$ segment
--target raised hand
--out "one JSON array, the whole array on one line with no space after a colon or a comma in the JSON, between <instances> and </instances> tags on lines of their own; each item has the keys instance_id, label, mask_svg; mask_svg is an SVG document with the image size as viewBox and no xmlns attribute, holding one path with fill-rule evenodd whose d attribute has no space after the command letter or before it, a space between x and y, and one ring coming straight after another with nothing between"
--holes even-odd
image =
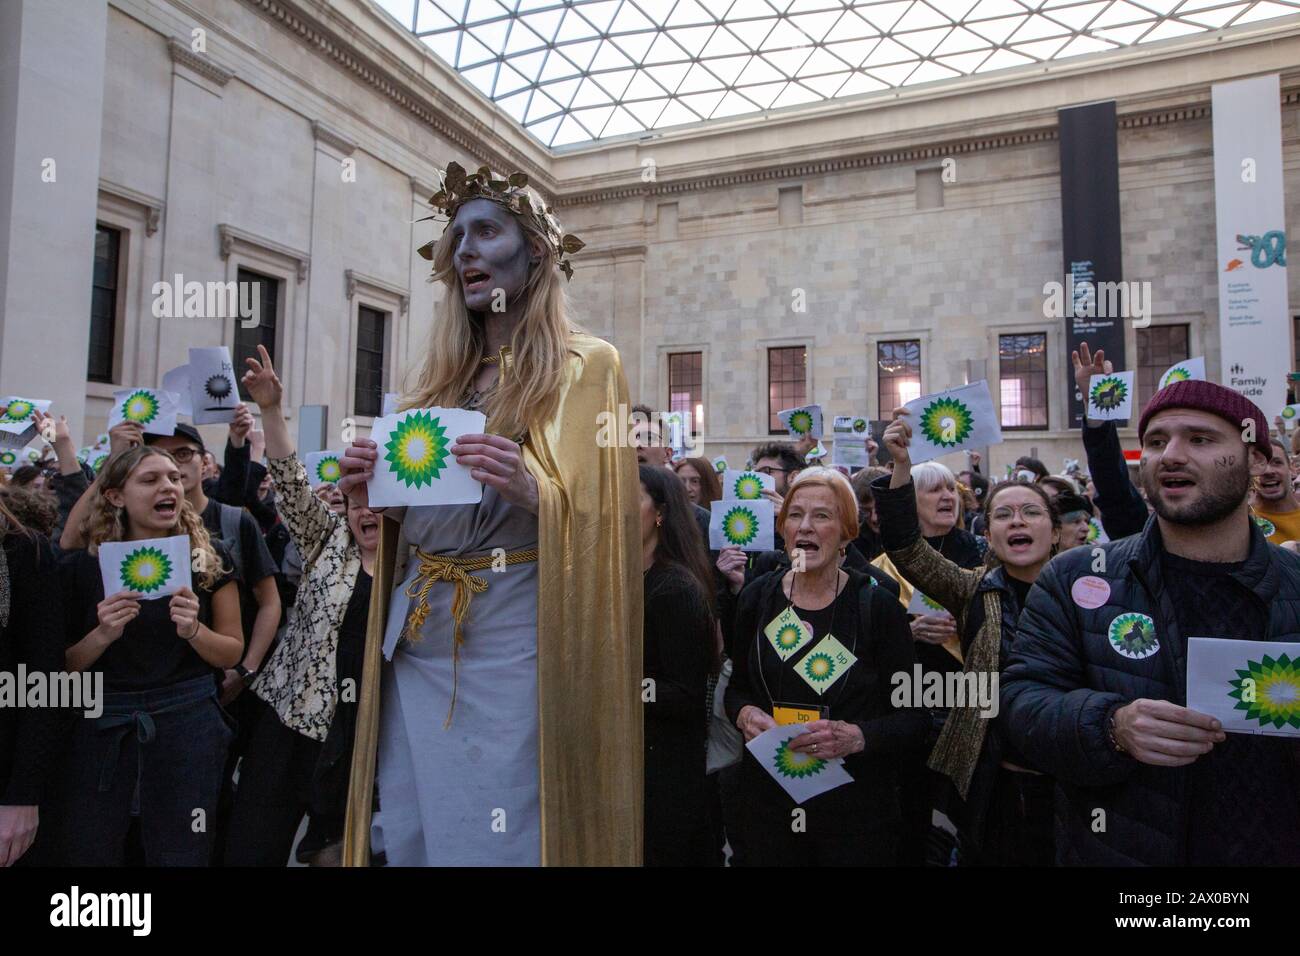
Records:
<instances>
[{"instance_id":1,"label":"raised hand","mask_svg":"<svg viewBox=\"0 0 1300 956\"><path fill-rule=\"evenodd\" d=\"M1089 391L1090 378L1094 375L1109 374L1113 372L1113 364L1105 359L1104 350L1098 349L1095 353L1091 353L1086 342L1081 342L1078 350L1072 352L1072 362L1074 369L1075 379L1079 394L1086 397Z\"/></svg>"},{"instance_id":2,"label":"raised hand","mask_svg":"<svg viewBox=\"0 0 1300 956\"><path fill-rule=\"evenodd\" d=\"M242 378L242 385L255 402L264 410L281 406L283 387L274 369L272 361L265 347L258 344L259 358L246 358L247 369Z\"/></svg>"}]
</instances>

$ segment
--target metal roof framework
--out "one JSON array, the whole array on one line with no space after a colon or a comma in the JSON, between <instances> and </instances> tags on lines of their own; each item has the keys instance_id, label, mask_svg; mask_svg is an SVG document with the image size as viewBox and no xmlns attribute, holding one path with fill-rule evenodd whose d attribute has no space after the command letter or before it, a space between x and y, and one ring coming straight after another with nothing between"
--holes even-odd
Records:
<instances>
[{"instance_id":1,"label":"metal roof framework","mask_svg":"<svg viewBox=\"0 0 1300 956\"><path fill-rule=\"evenodd\" d=\"M1300 13L1300 0L372 0L548 148L571 146L608 138L975 75L1213 31Z\"/></svg>"}]
</instances>

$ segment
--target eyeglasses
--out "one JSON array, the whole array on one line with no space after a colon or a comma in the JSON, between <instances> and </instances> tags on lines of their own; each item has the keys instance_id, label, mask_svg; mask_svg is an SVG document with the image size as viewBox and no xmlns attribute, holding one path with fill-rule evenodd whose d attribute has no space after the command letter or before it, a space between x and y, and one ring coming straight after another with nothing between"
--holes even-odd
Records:
<instances>
[{"instance_id":1,"label":"eyeglasses","mask_svg":"<svg viewBox=\"0 0 1300 956\"><path fill-rule=\"evenodd\" d=\"M791 470L772 466L766 466L762 468L755 469L755 471L766 476L770 476L776 472L787 473Z\"/></svg>"},{"instance_id":2,"label":"eyeglasses","mask_svg":"<svg viewBox=\"0 0 1300 956\"><path fill-rule=\"evenodd\" d=\"M1018 506L999 506L991 511L991 519L998 521L1009 521L1018 512L1023 520L1027 521L1047 517L1048 511L1040 504L1026 504Z\"/></svg>"},{"instance_id":3,"label":"eyeglasses","mask_svg":"<svg viewBox=\"0 0 1300 956\"><path fill-rule=\"evenodd\" d=\"M189 446L185 446L171 450L172 457L180 464L188 464L195 456L200 454L200 450Z\"/></svg>"}]
</instances>

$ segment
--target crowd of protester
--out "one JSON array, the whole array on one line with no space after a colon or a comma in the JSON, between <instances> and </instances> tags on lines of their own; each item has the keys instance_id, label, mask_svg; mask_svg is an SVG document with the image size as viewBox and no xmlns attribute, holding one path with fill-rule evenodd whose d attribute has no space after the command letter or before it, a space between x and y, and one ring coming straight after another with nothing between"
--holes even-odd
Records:
<instances>
[{"instance_id":1,"label":"crowd of protester","mask_svg":"<svg viewBox=\"0 0 1300 956\"><path fill-rule=\"evenodd\" d=\"M814 440L759 444L743 465L772 479L775 550L709 549L710 505L724 496L713 462L675 452L649 406L635 407L644 578L645 864L662 866L1155 864L1300 863L1300 739L1225 733L1217 720L1186 708L1186 639L1190 636L1300 642L1300 456L1286 431L1235 391L1193 380L1159 390L1136 422L1144 461L1135 485L1114 422L1085 422L1080 433L1086 467L1055 475L1036 458L1019 458L1004 481L985 476L977 453L958 474L938 462L911 463L912 424L900 408L864 469L837 469L812 458ZM338 865L379 518L326 484L313 489L285 424L279 379L254 359L243 384L262 421L241 404L218 451L189 423L156 437L127 422L110 430L108 459L97 472L78 458L65 421L37 414L42 433L54 437L47 458L15 469L0 485L0 672L85 672L103 676L103 708L95 717L65 708L0 708L0 865L262 865ZM97 554L105 543L187 534L194 557L193 585L162 601L104 592ZM819 714L790 748L842 761L852 781L797 806L743 745L775 725L777 707L806 708ZM825 696L815 692L762 634L788 608L811 630L812 644L832 634L857 661ZM970 701L900 707L891 694L896 675L996 677L999 706L991 716ZM1116 654L1105 628L1117 609L1151 618L1164 655ZM1110 366L1084 346L1074 358L1079 385ZM915 591L943 607L941 613L909 614ZM1097 601L1079 599L1078 582L1106 591ZM1110 540L1089 547L1099 526Z\"/></svg>"}]
</instances>

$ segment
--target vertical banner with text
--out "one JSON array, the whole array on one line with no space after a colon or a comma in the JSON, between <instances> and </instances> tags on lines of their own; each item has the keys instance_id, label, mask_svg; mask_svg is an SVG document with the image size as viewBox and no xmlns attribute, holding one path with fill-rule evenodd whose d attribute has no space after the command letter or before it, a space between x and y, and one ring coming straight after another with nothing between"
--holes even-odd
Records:
<instances>
[{"instance_id":1,"label":"vertical banner with text","mask_svg":"<svg viewBox=\"0 0 1300 956\"><path fill-rule=\"evenodd\" d=\"M1221 382L1256 402L1270 422L1286 403L1286 375L1291 366L1291 341L1289 327L1281 140L1280 86L1277 74L1213 85L1212 102L1221 369Z\"/></svg>"},{"instance_id":2,"label":"vertical banner with text","mask_svg":"<svg viewBox=\"0 0 1300 956\"><path fill-rule=\"evenodd\" d=\"M1124 323L1128 308L1127 290L1122 286L1122 267L1116 108L1114 100L1059 110L1060 155L1064 275L1058 280L1063 284L1066 339L1065 369L1071 368L1069 355L1084 340L1094 350L1102 348L1117 370L1126 369ZM1084 409L1083 397L1071 381L1068 427L1080 426Z\"/></svg>"}]
</instances>

